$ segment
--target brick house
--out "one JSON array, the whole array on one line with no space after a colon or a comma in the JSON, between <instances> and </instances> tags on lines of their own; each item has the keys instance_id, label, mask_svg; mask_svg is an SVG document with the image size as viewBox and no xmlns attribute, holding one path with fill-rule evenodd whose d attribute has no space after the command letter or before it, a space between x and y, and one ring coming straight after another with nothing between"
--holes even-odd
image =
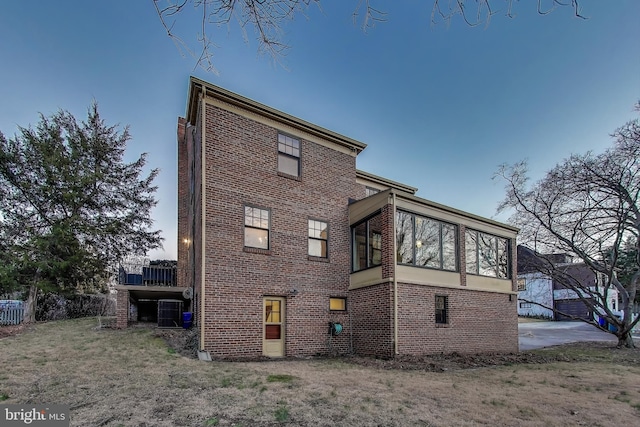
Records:
<instances>
[{"instance_id":1,"label":"brick house","mask_svg":"<svg viewBox=\"0 0 640 427\"><path fill-rule=\"evenodd\" d=\"M193 289L200 348L214 357L300 356L350 353L385 357L417 353L518 351L515 266L516 228L416 197L417 189L355 169L357 156L367 145L192 77L190 81L186 117L178 119L178 289Z\"/></svg>"}]
</instances>

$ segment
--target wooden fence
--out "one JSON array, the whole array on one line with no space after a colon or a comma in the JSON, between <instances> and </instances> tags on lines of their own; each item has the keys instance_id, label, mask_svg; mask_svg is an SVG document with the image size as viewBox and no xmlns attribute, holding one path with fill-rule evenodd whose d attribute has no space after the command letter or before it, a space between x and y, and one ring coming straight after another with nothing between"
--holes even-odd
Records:
<instances>
[{"instance_id":1,"label":"wooden fence","mask_svg":"<svg viewBox=\"0 0 640 427\"><path fill-rule=\"evenodd\" d=\"M0 325L16 325L22 323L24 316L24 308L0 308Z\"/></svg>"}]
</instances>

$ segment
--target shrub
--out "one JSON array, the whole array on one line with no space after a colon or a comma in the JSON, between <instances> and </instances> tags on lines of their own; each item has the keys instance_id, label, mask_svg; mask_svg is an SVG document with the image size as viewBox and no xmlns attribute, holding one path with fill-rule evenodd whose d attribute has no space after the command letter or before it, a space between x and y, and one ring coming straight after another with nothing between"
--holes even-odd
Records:
<instances>
[{"instance_id":1,"label":"shrub","mask_svg":"<svg viewBox=\"0 0 640 427\"><path fill-rule=\"evenodd\" d=\"M103 294L80 294L67 297L52 293L39 295L36 312L36 321L44 321L68 319L96 316L115 316L115 300L112 296Z\"/></svg>"}]
</instances>

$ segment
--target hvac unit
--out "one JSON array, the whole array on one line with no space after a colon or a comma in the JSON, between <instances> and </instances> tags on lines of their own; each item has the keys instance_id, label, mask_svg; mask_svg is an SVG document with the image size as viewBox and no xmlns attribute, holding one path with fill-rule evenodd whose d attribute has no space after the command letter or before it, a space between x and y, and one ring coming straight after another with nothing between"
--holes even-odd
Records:
<instances>
[{"instance_id":1,"label":"hvac unit","mask_svg":"<svg viewBox=\"0 0 640 427\"><path fill-rule=\"evenodd\" d=\"M183 301L172 299L160 299L158 302L158 327L173 328L178 328L182 326Z\"/></svg>"}]
</instances>

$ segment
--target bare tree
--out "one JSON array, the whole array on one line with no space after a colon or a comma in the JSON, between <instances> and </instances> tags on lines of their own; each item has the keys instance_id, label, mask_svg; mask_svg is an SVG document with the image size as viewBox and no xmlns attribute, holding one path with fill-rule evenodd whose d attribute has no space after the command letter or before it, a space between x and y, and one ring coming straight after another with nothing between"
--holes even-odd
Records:
<instances>
[{"instance_id":1,"label":"bare tree","mask_svg":"<svg viewBox=\"0 0 640 427\"><path fill-rule=\"evenodd\" d=\"M289 47L284 38L283 23L300 15L305 16L307 10L312 4L320 8L321 0L153 0L155 10L166 33L174 42L182 54L186 54L196 59L196 67L200 67L209 72L218 73L213 61L216 45L212 34L215 28L228 27L234 20L241 29L245 41L249 40L248 33L252 31L258 43L258 52L267 54L275 60L279 59ZM497 14L502 14L510 18L515 17L514 0L432 0L431 23L444 22L448 24L459 16L468 26L488 25L492 17ZM386 20L387 16L386 12L374 6L372 0L354 0L353 22L365 31ZM193 14L198 17L199 27L197 34L197 48L192 47L175 29L177 21L181 16ZM537 0L537 14L546 15L560 7L571 7L576 17L586 19L581 11L580 0Z\"/></svg>"},{"instance_id":2,"label":"bare tree","mask_svg":"<svg viewBox=\"0 0 640 427\"><path fill-rule=\"evenodd\" d=\"M506 179L506 197L499 207L499 211L512 210L511 222L520 227L520 240L539 253L568 253L577 257L598 276L604 277L603 286L589 286L576 279L567 268L560 268L547 258L539 257L541 271L559 281L568 289L573 290L586 305L606 318L608 322L616 327L615 333L621 346L634 347L631 330L639 320L633 319L632 308L640 280L640 258L636 256L633 271L623 282L618 276L620 257L629 238L635 243L637 254L640 231L640 123L636 118L614 132L615 141L613 147L600 154L574 155L555 166L543 179L531 186L528 185L527 164L523 162L510 166L503 165L496 175ZM617 290L621 301L620 309L624 310L624 317L620 319L607 307L608 289L613 288ZM589 321L604 330L595 320ZM640 111L640 103L636 109Z\"/></svg>"},{"instance_id":3,"label":"bare tree","mask_svg":"<svg viewBox=\"0 0 640 427\"><path fill-rule=\"evenodd\" d=\"M503 14L510 18L515 17L514 4L514 0L433 0L433 4L431 16L431 22L435 24L440 21L449 23L458 16L468 25L473 27L483 24L487 25L495 14ZM582 19L587 19L581 12L580 0L537 0L537 13L540 15L546 15L552 12L559 7L572 7L575 16Z\"/></svg>"}]
</instances>

